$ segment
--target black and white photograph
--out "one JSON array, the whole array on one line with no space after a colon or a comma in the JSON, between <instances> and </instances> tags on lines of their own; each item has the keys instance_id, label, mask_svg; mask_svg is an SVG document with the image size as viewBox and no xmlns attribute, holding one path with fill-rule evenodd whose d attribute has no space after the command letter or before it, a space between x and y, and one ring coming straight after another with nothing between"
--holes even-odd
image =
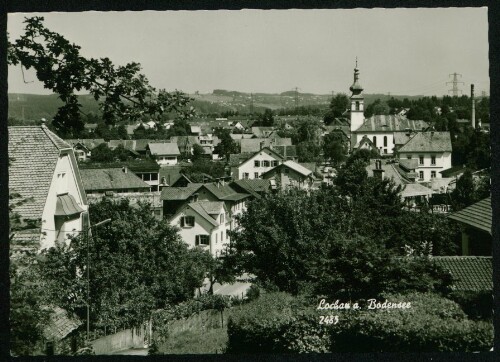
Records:
<instances>
[{"instance_id":1,"label":"black and white photograph","mask_svg":"<svg viewBox=\"0 0 500 362\"><path fill-rule=\"evenodd\" d=\"M11 356L186 355L249 355L357 352L471 352L493 354L492 159L490 132L490 74L487 7L429 8L279 9L40 12L7 14L9 255Z\"/></svg>"}]
</instances>

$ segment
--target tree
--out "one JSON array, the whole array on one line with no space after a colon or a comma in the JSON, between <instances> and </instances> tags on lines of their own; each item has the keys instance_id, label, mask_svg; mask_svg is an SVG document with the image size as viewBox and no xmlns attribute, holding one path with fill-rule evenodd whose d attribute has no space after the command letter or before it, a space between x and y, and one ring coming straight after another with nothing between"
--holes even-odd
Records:
<instances>
[{"instance_id":1,"label":"tree","mask_svg":"<svg viewBox=\"0 0 500 362\"><path fill-rule=\"evenodd\" d=\"M356 197L360 193L362 186L367 179L368 175L366 168L367 164L365 160L360 159L356 159L351 162L347 163L338 170L337 174L334 179L334 183L338 188L340 193L347 195L351 197Z\"/></svg>"},{"instance_id":2,"label":"tree","mask_svg":"<svg viewBox=\"0 0 500 362\"><path fill-rule=\"evenodd\" d=\"M374 115L385 115L389 114L390 110L389 106L384 102L382 102L379 98L372 103L367 106L364 113L365 117L369 118L370 117Z\"/></svg>"},{"instance_id":3,"label":"tree","mask_svg":"<svg viewBox=\"0 0 500 362\"><path fill-rule=\"evenodd\" d=\"M113 151L108 147L106 143L102 143L93 149L92 148L91 159L94 162L113 162L115 157Z\"/></svg>"},{"instance_id":4,"label":"tree","mask_svg":"<svg viewBox=\"0 0 500 362\"><path fill-rule=\"evenodd\" d=\"M455 189L451 192L451 200L453 208L456 211L460 210L470 205L476 201L475 194L474 196L475 190L474 183L471 170L467 169L459 179L457 180Z\"/></svg>"},{"instance_id":5,"label":"tree","mask_svg":"<svg viewBox=\"0 0 500 362\"><path fill-rule=\"evenodd\" d=\"M324 158L332 161L336 165L338 165L344 161L346 157L347 153L347 145L345 141L340 133L335 132L328 134L324 137L323 146L323 150Z\"/></svg>"},{"instance_id":6,"label":"tree","mask_svg":"<svg viewBox=\"0 0 500 362\"><path fill-rule=\"evenodd\" d=\"M151 311L192 298L193 291L201 285L205 272L198 262L197 254L182 241L174 228L164 221L156 219L149 205L141 204L132 208L126 200L115 202L105 199L98 203L90 206L90 214L96 221L111 218L111 222L94 230L94 235L87 240L82 236L72 240L69 247L59 246L43 253L44 258L41 262L41 274L47 283L50 293L59 306L74 312L82 318L85 316L84 309L87 262L87 241L90 247L90 295L91 325L100 328L138 325L149 318Z\"/></svg>"},{"instance_id":7,"label":"tree","mask_svg":"<svg viewBox=\"0 0 500 362\"><path fill-rule=\"evenodd\" d=\"M228 160L230 154L234 154L239 152L239 148L230 135L230 130L226 129L217 129L214 134L219 138L220 142L214 147L214 153L224 157Z\"/></svg>"},{"instance_id":8,"label":"tree","mask_svg":"<svg viewBox=\"0 0 500 362\"><path fill-rule=\"evenodd\" d=\"M196 143L195 143L192 148L192 154L191 158L192 162L195 162L200 160L204 157L205 153L204 148L200 145Z\"/></svg>"},{"instance_id":9,"label":"tree","mask_svg":"<svg viewBox=\"0 0 500 362\"><path fill-rule=\"evenodd\" d=\"M139 63L130 63L123 66L116 66L107 58L96 59L83 57L80 53L80 46L71 43L61 35L51 31L43 25L44 17L25 18L25 34L13 42L8 44L8 63L12 65L21 65L27 69L34 68L38 78L46 88L58 94L64 104L59 109L53 120L53 125L60 136L76 138L83 129L83 123L81 115L81 105L75 92L86 90L98 101L104 121L108 124L115 124L117 120L135 122L145 114L156 117L169 112L176 112L182 117L188 117L193 114L193 109L187 107L191 98L178 91L170 93L163 90L157 91L149 83L146 77L140 73L141 67Z\"/></svg>"},{"instance_id":10,"label":"tree","mask_svg":"<svg viewBox=\"0 0 500 362\"><path fill-rule=\"evenodd\" d=\"M265 112L259 116L259 122L261 126L268 127L272 127L274 124L274 115L272 110L267 108L263 111Z\"/></svg>"},{"instance_id":11,"label":"tree","mask_svg":"<svg viewBox=\"0 0 500 362\"><path fill-rule=\"evenodd\" d=\"M324 117L324 122L328 125L332 123L334 119L342 116L347 109L349 109L349 99L347 95L342 93L338 93L333 97L330 102L329 109Z\"/></svg>"}]
</instances>

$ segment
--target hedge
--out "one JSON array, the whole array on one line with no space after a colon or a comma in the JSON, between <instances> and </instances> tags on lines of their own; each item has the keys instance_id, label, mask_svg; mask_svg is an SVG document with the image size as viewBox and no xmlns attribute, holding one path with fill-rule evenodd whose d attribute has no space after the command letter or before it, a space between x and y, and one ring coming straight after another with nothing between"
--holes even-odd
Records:
<instances>
[{"instance_id":1,"label":"hedge","mask_svg":"<svg viewBox=\"0 0 500 362\"><path fill-rule=\"evenodd\" d=\"M267 293L233 314L228 321L228 339L227 352L235 353L340 352L399 352L422 351L488 351L493 344L493 328L492 323L470 320L457 303L431 293L414 293L406 295L386 295L387 300L397 302L411 302L412 306L408 309L381 309L367 310L366 306L358 310L318 311L314 302L302 300L283 293ZM339 323L334 325L319 324L319 315L330 314L339 315Z\"/></svg>"}]
</instances>

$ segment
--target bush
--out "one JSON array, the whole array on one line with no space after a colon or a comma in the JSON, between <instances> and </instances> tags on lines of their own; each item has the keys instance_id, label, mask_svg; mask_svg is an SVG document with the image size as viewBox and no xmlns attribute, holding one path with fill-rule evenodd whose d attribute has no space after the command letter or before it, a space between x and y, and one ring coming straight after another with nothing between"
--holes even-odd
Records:
<instances>
[{"instance_id":1,"label":"bush","mask_svg":"<svg viewBox=\"0 0 500 362\"><path fill-rule=\"evenodd\" d=\"M468 352L477 351L488 351L493 343L493 327L491 323L469 320L458 304L445 298L432 294L413 293L406 295L388 295L387 299L391 301L411 302L411 309L384 309L368 310L364 309L357 312L345 313L348 321L343 328L335 330L331 337L331 350L337 352L355 351L360 352L405 352L420 351L424 352L445 351L464 351Z\"/></svg>"},{"instance_id":2,"label":"bush","mask_svg":"<svg viewBox=\"0 0 500 362\"><path fill-rule=\"evenodd\" d=\"M469 318L477 320L492 320L493 300L491 291L482 291L478 292L474 291L454 291L447 295L448 298L454 301L460 305Z\"/></svg>"},{"instance_id":3,"label":"bush","mask_svg":"<svg viewBox=\"0 0 500 362\"><path fill-rule=\"evenodd\" d=\"M310 303L302 299L293 297L288 294L279 292L277 293L266 293L256 300L247 304L244 308L234 312L231 316L228 323L228 336L227 353L292 353L315 352L328 352L329 335L325 326L318 324L318 318Z\"/></svg>"}]
</instances>

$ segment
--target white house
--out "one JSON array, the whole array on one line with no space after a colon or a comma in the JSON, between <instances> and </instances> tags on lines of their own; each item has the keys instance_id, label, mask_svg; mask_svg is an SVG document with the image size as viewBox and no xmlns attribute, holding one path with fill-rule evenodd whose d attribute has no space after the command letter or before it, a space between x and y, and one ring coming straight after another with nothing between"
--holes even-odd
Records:
<instances>
[{"instance_id":1,"label":"white house","mask_svg":"<svg viewBox=\"0 0 500 362\"><path fill-rule=\"evenodd\" d=\"M29 126L9 127L9 195L17 195L19 200L24 202L14 207L13 211L17 213L27 228L14 234L11 241L13 248L18 251L37 250L53 247L56 241L67 241L73 235L77 235L88 227L88 204L74 152L71 146L49 130L46 126Z\"/></svg>"},{"instance_id":2,"label":"white house","mask_svg":"<svg viewBox=\"0 0 500 362\"><path fill-rule=\"evenodd\" d=\"M284 161L284 157L269 148L265 147L256 152L244 161L234 165L232 165L232 175L234 179L255 179L260 178L261 175L266 172L277 166Z\"/></svg>"},{"instance_id":3,"label":"white house","mask_svg":"<svg viewBox=\"0 0 500 362\"><path fill-rule=\"evenodd\" d=\"M223 201L198 201L186 204L178 210L176 214L170 219L170 225L179 227L179 234L184 241L191 247L199 247L204 248L210 252L213 256L218 256L229 242L229 236L228 232L231 226L230 217Z\"/></svg>"},{"instance_id":4,"label":"white house","mask_svg":"<svg viewBox=\"0 0 500 362\"><path fill-rule=\"evenodd\" d=\"M418 133L403 146L398 151L398 157L400 160L405 159L409 160L414 159L418 160L418 165L415 169L418 176L418 180L427 182L433 179L442 177L441 171L451 168L451 164L452 146L449 132L440 132L430 131L428 132L422 132Z\"/></svg>"},{"instance_id":5,"label":"white house","mask_svg":"<svg viewBox=\"0 0 500 362\"><path fill-rule=\"evenodd\" d=\"M147 147L150 154L160 166L177 165L177 158L180 154L179 149L177 143L171 143L164 142L160 143L148 143Z\"/></svg>"},{"instance_id":6,"label":"white house","mask_svg":"<svg viewBox=\"0 0 500 362\"><path fill-rule=\"evenodd\" d=\"M293 187L306 190L312 188L314 181L313 171L293 161L288 160L266 172L262 174L262 178L265 179L270 180L272 188L277 189L285 190Z\"/></svg>"}]
</instances>

